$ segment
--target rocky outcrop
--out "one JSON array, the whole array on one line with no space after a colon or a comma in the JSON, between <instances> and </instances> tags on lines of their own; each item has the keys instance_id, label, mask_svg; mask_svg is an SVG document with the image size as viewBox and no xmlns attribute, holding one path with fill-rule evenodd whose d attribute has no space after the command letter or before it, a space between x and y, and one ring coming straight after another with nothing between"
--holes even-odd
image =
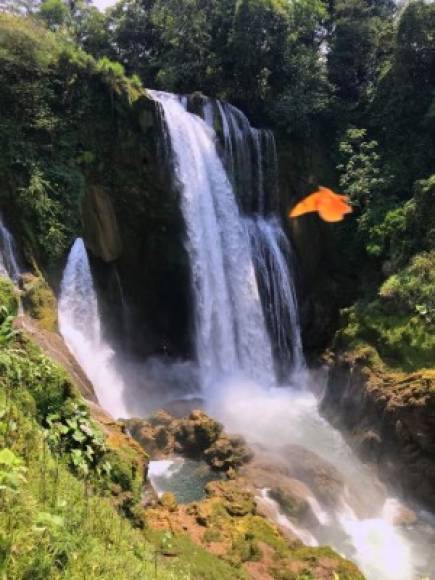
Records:
<instances>
[{"instance_id":1,"label":"rocky outcrop","mask_svg":"<svg viewBox=\"0 0 435 580\"><path fill-rule=\"evenodd\" d=\"M172 186L159 109L152 99L144 95L127 109L117 112L116 119L109 123L110 116L89 131L84 128L83 140L89 150L98 152L98 156L89 169L86 182L86 193L82 208L85 241L91 255L91 264L107 335L141 357L161 353L184 355L192 352L189 329L191 322L189 265L184 245L184 224L178 200L178 193Z\"/></svg>"},{"instance_id":2,"label":"rocky outcrop","mask_svg":"<svg viewBox=\"0 0 435 580\"><path fill-rule=\"evenodd\" d=\"M423 502L431 508L435 507L435 370L424 370L412 374L394 373L379 363L374 362L372 350L368 346L355 352L335 355L332 361L328 384L322 404L322 412L332 423L343 429L364 459L376 463L382 476L391 482L397 489L410 497Z\"/></svg>"},{"instance_id":3,"label":"rocky outcrop","mask_svg":"<svg viewBox=\"0 0 435 580\"><path fill-rule=\"evenodd\" d=\"M194 410L185 418L175 418L163 409L154 413L148 420L132 419L125 421L126 428L145 450L154 458L160 458L177 454L192 458L205 460L213 469L232 475L239 467L250 460L252 455L243 438L239 436L231 436L224 433L222 425L200 410Z\"/></svg>"},{"instance_id":4,"label":"rocky outcrop","mask_svg":"<svg viewBox=\"0 0 435 580\"><path fill-rule=\"evenodd\" d=\"M112 202L109 196L100 188L95 186L88 189L82 203L82 219L86 244L95 256L102 259L105 262L111 262L119 258L122 253L122 243L120 235L116 216Z\"/></svg>"},{"instance_id":5,"label":"rocky outcrop","mask_svg":"<svg viewBox=\"0 0 435 580\"><path fill-rule=\"evenodd\" d=\"M234 567L234 578L249 578L253 580L271 580L279 578L295 578L332 579L337 577L352 580L363 580L363 576L353 564L340 557L329 547L314 548L303 546L299 540L283 532L258 511L256 498L249 488L249 484L243 477L232 480L211 482L206 487L206 496L203 500L185 505L176 505L173 498L166 496L157 506L147 509L145 513L148 525L158 530L171 530L172 534L186 533L199 545L228 562Z\"/></svg>"}]
</instances>

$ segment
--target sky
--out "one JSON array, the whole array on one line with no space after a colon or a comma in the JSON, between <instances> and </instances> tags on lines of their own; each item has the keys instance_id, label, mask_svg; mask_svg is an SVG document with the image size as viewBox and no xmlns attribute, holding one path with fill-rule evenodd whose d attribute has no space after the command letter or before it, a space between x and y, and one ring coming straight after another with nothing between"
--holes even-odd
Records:
<instances>
[{"instance_id":1,"label":"sky","mask_svg":"<svg viewBox=\"0 0 435 580\"><path fill-rule=\"evenodd\" d=\"M117 0L94 0L93 3L95 6L101 10L103 10L110 6L114 5L115 4Z\"/></svg>"}]
</instances>

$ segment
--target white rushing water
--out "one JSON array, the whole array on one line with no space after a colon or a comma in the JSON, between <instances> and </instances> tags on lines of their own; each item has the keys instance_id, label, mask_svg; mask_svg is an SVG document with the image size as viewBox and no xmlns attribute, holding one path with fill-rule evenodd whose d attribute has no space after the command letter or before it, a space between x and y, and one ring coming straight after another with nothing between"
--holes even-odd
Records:
<instances>
[{"instance_id":1,"label":"white rushing water","mask_svg":"<svg viewBox=\"0 0 435 580\"><path fill-rule=\"evenodd\" d=\"M176 178L181 191L181 206L187 230L187 244L195 299L197 360L200 368L203 389L208 390L223 377L237 372L241 372L265 384L274 383L274 369L271 346L267 333L250 248L249 237L235 198L234 191L217 151L214 132L201 118L188 112L179 97L165 93L153 93L163 110L173 153L173 161Z\"/></svg>"},{"instance_id":2,"label":"white rushing water","mask_svg":"<svg viewBox=\"0 0 435 580\"><path fill-rule=\"evenodd\" d=\"M93 385L99 404L116 418L128 416L123 397L125 387L122 378L114 367L113 360L114 352L103 338L98 308L98 302L86 249L82 239L78 238L71 249L63 276L58 308L59 329L67 345Z\"/></svg>"},{"instance_id":3,"label":"white rushing water","mask_svg":"<svg viewBox=\"0 0 435 580\"><path fill-rule=\"evenodd\" d=\"M305 367L297 300L294 279L294 263L291 245L283 230L281 221L275 213L267 213L266 209L275 210L278 181L278 163L276 145L272 131L257 129L251 126L246 116L239 110L230 104L207 99L203 106L203 118L212 129L218 116L222 134L224 163L237 196L243 205L248 207L249 214L255 212L254 216L249 215L244 217L250 238L252 255L265 313L280 370L287 374L291 367L294 372L299 372Z\"/></svg>"},{"instance_id":4,"label":"white rushing water","mask_svg":"<svg viewBox=\"0 0 435 580\"><path fill-rule=\"evenodd\" d=\"M0 216L0 274L7 276L16 283L18 280L21 273L16 253L15 243L11 233L5 225Z\"/></svg>"},{"instance_id":5,"label":"white rushing water","mask_svg":"<svg viewBox=\"0 0 435 580\"><path fill-rule=\"evenodd\" d=\"M290 269L293 265L293 258L291 246L283 231L278 219L274 216L267 218L259 216L252 218L246 218L250 235L253 257L263 297L263 305L270 323L275 346L280 362L292 366L292 371L298 373L305 368L305 361L303 351L296 291L293 278L290 274Z\"/></svg>"}]
</instances>

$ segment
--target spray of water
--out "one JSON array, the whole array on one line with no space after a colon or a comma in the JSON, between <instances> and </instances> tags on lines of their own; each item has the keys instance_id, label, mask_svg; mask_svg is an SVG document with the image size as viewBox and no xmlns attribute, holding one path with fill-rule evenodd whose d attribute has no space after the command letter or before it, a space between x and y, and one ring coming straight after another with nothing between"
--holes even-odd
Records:
<instances>
[{"instance_id":1,"label":"spray of water","mask_svg":"<svg viewBox=\"0 0 435 580\"><path fill-rule=\"evenodd\" d=\"M292 478L299 478L306 467L303 450L307 450L306 461L324 477L329 471L343 483L334 502L325 504L310 480L305 479L304 484L312 489L304 496L315 517L315 522L300 524L284 514L264 489L259 495L269 506L271 514L279 525L290 530L309 545L328 544L356 562L369 580L414 580L433 571L430 559L431 545L435 538L435 529L421 524L400 528L397 524L403 504L388 495L387 491L370 467L360 461L344 440L340 433L319 415L317 398L308 390L303 391L279 387L266 389L262 386L240 378L234 379L222 384L208 404L208 411L225 424L229 431L243 434L251 443L260 447L263 455L270 457L270 471L274 471L274 457L278 457L288 468ZM318 457L319 467L315 468L311 458ZM295 453L293 449L300 449L301 453Z\"/></svg>"}]
</instances>

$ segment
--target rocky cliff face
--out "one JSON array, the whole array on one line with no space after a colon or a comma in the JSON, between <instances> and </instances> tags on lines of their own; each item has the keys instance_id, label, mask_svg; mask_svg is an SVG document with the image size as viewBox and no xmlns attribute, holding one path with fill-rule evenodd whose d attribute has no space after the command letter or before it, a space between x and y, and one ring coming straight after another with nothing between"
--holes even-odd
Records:
<instances>
[{"instance_id":1,"label":"rocky cliff face","mask_svg":"<svg viewBox=\"0 0 435 580\"><path fill-rule=\"evenodd\" d=\"M145 355L162 352L188 353L190 349L188 328L189 270L183 243L183 224L176 192L170 185L166 161L163 154L162 137L159 114L154 101L143 95L124 115L122 121L92 137L104 143L104 163L88 174L86 193L81 208L85 242L90 251L93 271L97 283L105 320L110 334L135 351Z\"/></svg>"},{"instance_id":2,"label":"rocky cliff face","mask_svg":"<svg viewBox=\"0 0 435 580\"><path fill-rule=\"evenodd\" d=\"M320 185L333 185L336 180L333 161L328 157L328 147L323 136L309 143L305 142L298 143L289 141L288 137L284 140L278 138L279 174L279 195L280 209L289 236L292 241L298 258L297 262L299 274L298 286L304 346L307 351L322 351L331 339L336 329L339 316L339 309L350 302L351 283L346 277L346 269L336 256L337 238L343 225L323 223L316 214L310 214L291 221L288 217L289 209L300 199L312 192Z\"/></svg>"},{"instance_id":3,"label":"rocky cliff face","mask_svg":"<svg viewBox=\"0 0 435 580\"><path fill-rule=\"evenodd\" d=\"M331 368L328 384L322 404L322 411L329 420L344 430L363 458L376 464L381 475L392 483L399 491L428 505L433 510L435 506L435 467L433 460L435 449L435 371L429 370L408 374L394 373L371 361L371 351L367 348L353 353L335 355Z\"/></svg>"}]
</instances>

